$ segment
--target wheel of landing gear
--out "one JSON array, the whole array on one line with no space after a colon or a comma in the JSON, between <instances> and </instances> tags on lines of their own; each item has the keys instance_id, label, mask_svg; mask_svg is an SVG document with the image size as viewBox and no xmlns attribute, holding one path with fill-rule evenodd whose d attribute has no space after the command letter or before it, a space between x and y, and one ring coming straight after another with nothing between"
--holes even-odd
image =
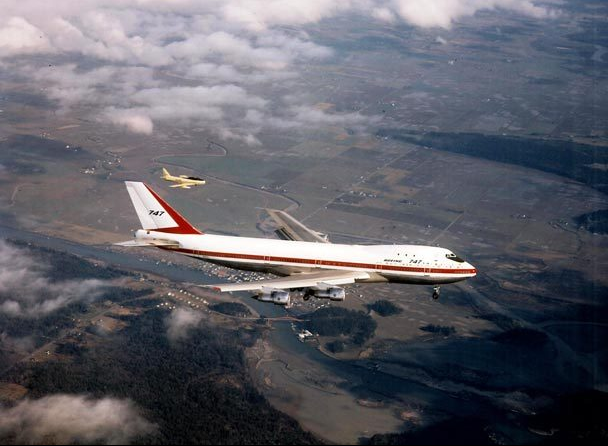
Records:
<instances>
[{"instance_id":1,"label":"wheel of landing gear","mask_svg":"<svg viewBox=\"0 0 608 446\"><path fill-rule=\"evenodd\" d=\"M439 298L440 294L440 287L441 286L437 285L433 287L433 294L432 296L434 300L437 300Z\"/></svg>"}]
</instances>

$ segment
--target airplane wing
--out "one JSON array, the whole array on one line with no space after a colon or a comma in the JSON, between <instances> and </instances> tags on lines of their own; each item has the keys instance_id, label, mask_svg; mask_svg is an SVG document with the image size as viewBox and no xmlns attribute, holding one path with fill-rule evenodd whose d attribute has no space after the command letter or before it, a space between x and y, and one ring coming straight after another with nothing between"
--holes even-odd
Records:
<instances>
[{"instance_id":1,"label":"airplane wing","mask_svg":"<svg viewBox=\"0 0 608 446\"><path fill-rule=\"evenodd\" d=\"M180 183L182 184L177 184L169 186L172 188L176 188L191 189L190 184Z\"/></svg>"},{"instance_id":2,"label":"airplane wing","mask_svg":"<svg viewBox=\"0 0 608 446\"><path fill-rule=\"evenodd\" d=\"M115 243L113 244L117 246L132 247L148 247L153 246L155 247L160 246L164 246L179 247L180 246L178 242L169 240L164 240L156 239L154 240L132 240L124 242Z\"/></svg>"},{"instance_id":3,"label":"airplane wing","mask_svg":"<svg viewBox=\"0 0 608 446\"><path fill-rule=\"evenodd\" d=\"M311 273L295 273L289 276L275 279L264 280L249 282L206 285L204 287L211 288L223 292L250 291L261 291L266 288L284 289L307 288L322 287L328 285L337 286L351 284L358 280L368 279L370 277L368 273L360 271L328 270L324 271Z\"/></svg>"},{"instance_id":4,"label":"airplane wing","mask_svg":"<svg viewBox=\"0 0 608 446\"><path fill-rule=\"evenodd\" d=\"M265 209L277 226L279 228L275 231L282 239L301 241L324 243L330 243L328 240L326 235L310 229L290 215L283 211L272 209Z\"/></svg>"}]
</instances>

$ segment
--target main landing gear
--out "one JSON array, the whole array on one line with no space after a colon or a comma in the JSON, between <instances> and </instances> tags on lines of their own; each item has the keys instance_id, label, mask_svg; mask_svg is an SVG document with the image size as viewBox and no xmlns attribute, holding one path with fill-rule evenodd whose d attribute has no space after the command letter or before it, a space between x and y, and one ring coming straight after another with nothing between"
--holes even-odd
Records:
<instances>
[{"instance_id":1,"label":"main landing gear","mask_svg":"<svg viewBox=\"0 0 608 446\"><path fill-rule=\"evenodd\" d=\"M440 285L439 287L438 285L433 287L433 293L432 298L435 300L439 299L440 295Z\"/></svg>"}]
</instances>

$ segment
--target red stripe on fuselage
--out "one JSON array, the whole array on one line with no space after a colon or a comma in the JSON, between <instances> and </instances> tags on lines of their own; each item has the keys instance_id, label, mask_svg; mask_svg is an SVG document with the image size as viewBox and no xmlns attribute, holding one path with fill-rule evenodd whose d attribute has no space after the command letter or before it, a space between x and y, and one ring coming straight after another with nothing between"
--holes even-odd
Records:
<instances>
[{"instance_id":1,"label":"red stripe on fuselage","mask_svg":"<svg viewBox=\"0 0 608 446\"><path fill-rule=\"evenodd\" d=\"M330 266L356 268L379 271L388 271L411 272L427 274L431 273L440 274L476 274L476 269L454 269L423 267L410 267L350 262L283 257L268 256L253 254L230 253L187 249L182 248L162 247L163 249L180 252L181 253L208 257L212 257L228 259L249 260L253 260L269 262L276 262L293 263L312 267L325 266Z\"/></svg>"}]
</instances>

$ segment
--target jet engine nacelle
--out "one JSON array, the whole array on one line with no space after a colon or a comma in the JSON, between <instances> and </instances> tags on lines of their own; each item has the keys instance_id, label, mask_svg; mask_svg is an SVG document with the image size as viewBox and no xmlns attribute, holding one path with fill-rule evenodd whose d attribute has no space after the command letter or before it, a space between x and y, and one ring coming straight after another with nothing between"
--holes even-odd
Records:
<instances>
[{"instance_id":1,"label":"jet engine nacelle","mask_svg":"<svg viewBox=\"0 0 608 446\"><path fill-rule=\"evenodd\" d=\"M257 296L257 299L264 302L271 302L277 305L284 305L286 306L290 304L290 295L288 291L280 290L275 290L269 289L271 290L265 290Z\"/></svg>"},{"instance_id":2,"label":"jet engine nacelle","mask_svg":"<svg viewBox=\"0 0 608 446\"><path fill-rule=\"evenodd\" d=\"M333 301L341 301L345 300L345 289L338 287L327 287L329 288L315 289L313 291L314 296L318 298L328 298Z\"/></svg>"}]
</instances>

